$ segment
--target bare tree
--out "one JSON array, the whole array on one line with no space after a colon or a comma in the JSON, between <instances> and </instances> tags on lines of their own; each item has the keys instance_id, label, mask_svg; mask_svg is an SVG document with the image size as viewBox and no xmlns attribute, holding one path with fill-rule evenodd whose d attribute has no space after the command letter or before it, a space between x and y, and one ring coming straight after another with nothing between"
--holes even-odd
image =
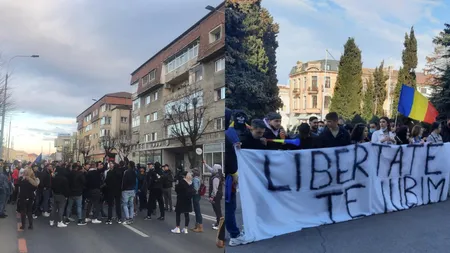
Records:
<instances>
[{"instance_id":1,"label":"bare tree","mask_svg":"<svg viewBox=\"0 0 450 253\"><path fill-rule=\"evenodd\" d=\"M73 153L70 148L69 146L63 146L63 148L61 154L62 158L62 162L70 162L71 159L73 159Z\"/></svg>"},{"instance_id":2,"label":"bare tree","mask_svg":"<svg viewBox=\"0 0 450 253\"><path fill-rule=\"evenodd\" d=\"M101 144L102 145L105 152L105 157L109 157L113 152L116 146L117 139L116 137L109 134L108 134L100 138Z\"/></svg>"},{"instance_id":3,"label":"bare tree","mask_svg":"<svg viewBox=\"0 0 450 253\"><path fill-rule=\"evenodd\" d=\"M199 86L190 85L192 86L187 85L183 89L179 96L173 99L174 101L168 104L165 110L165 120L164 125L168 130L168 137L172 137L178 140L182 145L188 149L188 158L191 166L198 166L197 162L198 158L195 152L198 141L202 136L209 125L212 121L212 119L206 117L207 112L212 104L211 101L205 101L204 92Z\"/></svg>"},{"instance_id":4,"label":"bare tree","mask_svg":"<svg viewBox=\"0 0 450 253\"><path fill-rule=\"evenodd\" d=\"M92 149L90 141L84 138L79 140L79 144L78 148L79 154L80 154L84 157L83 158L84 163L86 163L90 153Z\"/></svg>"},{"instance_id":5,"label":"bare tree","mask_svg":"<svg viewBox=\"0 0 450 253\"><path fill-rule=\"evenodd\" d=\"M118 153L121 160L125 160L126 157L127 159L132 150L133 145L132 138L131 134L128 134L124 135L118 135L118 136L115 143L115 149Z\"/></svg>"}]
</instances>

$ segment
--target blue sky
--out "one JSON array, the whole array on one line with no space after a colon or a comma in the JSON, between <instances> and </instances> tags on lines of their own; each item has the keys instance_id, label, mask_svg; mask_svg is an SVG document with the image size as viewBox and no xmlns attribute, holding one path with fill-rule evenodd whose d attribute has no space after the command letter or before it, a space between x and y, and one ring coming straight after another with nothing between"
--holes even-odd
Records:
<instances>
[{"instance_id":1,"label":"blue sky","mask_svg":"<svg viewBox=\"0 0 450 253\"><path fill-rule=\"evenodd\" d=\"M277 52L278 67L277 72L280 84L287 84L289 70L299 61L307 61L325 58L325 48L338 60L343 50L343 46L349 37L354 37L362 52L363 67L375 68L381 61L385 59L385 64L393 65L397 68L401 66L401 54L403 47L404 34L409 31L411 26L414 26L418 45L418 53L419 63L416 71L422 71L425 64L425 57L433 51L432 38L444 28L444 23L450 23L450 0L443 0L262 0L263 6L267 8L280 25L280 33L278 37L279 45Z\"/></svg>"},{"instance_id":2,"label":"blue sky","mask_svg":"<svg viewBox=\"0 0 450 253\"><path fill-rule=\"evenodd\" d=\"M75 117L92 104L92 99L101 97L107 93L125 91L130 91L129 81L131 72L209 12L205 9L206 5L218 6L221 0L131 0L127 1L119 0L100 1L84 0L35 0L31 1L21 0L0 0L0 63L7 61L12 56L22 54L40 54L40 59L17 59L12 62L10 69L11 74L10 85L16 110L8 115L6 127L12 118L12 136L14 136L14 148L31 152L39 153L43 147L44 154L48 153L49 142L54 153L53 140L59 133L71 133L76 130ZM0 68L0 75L5 76L4 63Z\"/></svg>"}]
</instances>

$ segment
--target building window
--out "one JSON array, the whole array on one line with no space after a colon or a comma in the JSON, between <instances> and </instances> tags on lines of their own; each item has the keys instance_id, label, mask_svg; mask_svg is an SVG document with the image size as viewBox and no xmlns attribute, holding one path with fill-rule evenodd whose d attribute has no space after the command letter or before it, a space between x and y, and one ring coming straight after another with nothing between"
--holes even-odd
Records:
<instances>
[{"instance_id":1,"label":"building window","mask_svg":"<svg viewBox=\"0 0 450 253\"><path fill-rule=\"evenodd\" d=\"M144 139L145 137L145 142L149 142L150 140L150 134L145 134Z\"/></svg>"},{"instance_id":2,"label":"building window","mask_svg":"<svg viewBox=\"0 0 450 253\"><path fill-rule=\"evenodd\" d=\"M303 109L306 109L307 104L307 100L305 95L303 101Z\"/></svg>"},{"instance_id":3,"label":"building window","mask_svg":"<svg viewBox=\"0 0 450 253\"><path fill-rule=\"evenodd\" d=\"M133 117L132 123L132 127L136 127L140 125L140 116L135 116L137 117Z\"/></svg>"},{"instance_id":4,"label":"building window","mask_svg":"<svg viewBox=\"0 0 450 253\"><path fill-rule=\"evenodd\" d=\"M328 63L326 66L326 70L328 71L331 70L331 67Z\"/></svg>"},{"instance_id":5,"label":"building window","mask_svg":"<svg viewBox=\"0 0 450 253\"><path fill-rule=\"evenodd\" d=\"M111 123L111 117L102 117L101 120L100 124L103 125L110 125Z\"/></svg>"},{"instance_id":6,"label":"building window","mask_svg":"<svg viewBox=\"0 0 450 253\"><path fill-rule=\"evenodd\" d=\"M92 115L90 114L85 117L85 122L89 122L92 118Z\"/></svg>"},{"instance_id":7,"label":"building window","mask_svg":"<svg viewBox=\"0 0 450 253\"><path fill-rule=\"evenodd\" d=\"M214 123L215 130L224 130L225 128L225 121L223 117L219 118L216 118Z\"/></svg>"},{"instance_id":8,"label":"building window","mask_svg":"<svg viewBox=\"0 0 450 253\"><path fill-rule=\"evenodd\" d=\"M313 89L317 89L317 76L312 76L312 87Z\"/></svg>"},{"instance_id":9,"label":"building window","mask_svg":"<svg viewBox=\"0 0 450 253\"><path fill-rule=\"evenodd\" d=\"M157 133L155 132L154 131L151 135L151 141L157 141Z\"/></svg>"},{"instance_id":10,"label":"building window","mask_svg":"<svg viewBox=\"0 0 450 253\"><path fill-rule=\"evenodd\" d=\"M93 117L97 116L98 114L98 109L97 109L93 111L92 116Z\"/></svg>"},{"instance_id":11,"label":"building window","mask_svg":"<svg viewBox=\"0 0 450 253\"><path fill-rule=\"evenodd\" d=\"M149 78L149 81L153 81L156 77L156 69L153 70L149 72L151 73L148 74Z\"/></svg>"},{"instance_id":12,"label":"building window","mask_svg":"<svg viewBox=\"0 0 450 253\"><path fill-rule=\"evenodd\" d=\"M202 80L203 78L202 74L202 70L201 69L197 69L194 73L194 82L198 82Z\"/></svg>"},{"instance_id":13,"label":"building window","mask_svg":"<svg viewBox=\"0 0 450 253\"><path fill-rule=\"evenodd\" d=\"M148 123L150 122L150 115L148 114L146 115L145 116L145 122Z\"/></svg>"},{"instance_id":14,"label":"building window","mask_svg":"<svg viewBox=\"0 0 450 253\"><path fill-rule=\"evenodd\" d=\"M153 94L154 96L153 97L153 101L157 101L158 99L158 92L157 91Z\"/></svg>"},{"instance_id":15,"label":"building window","mask_svg":"<svg viewBox=\"0 0 450 253\"><path fill-rule=\"evenodd\" d=\"M87 132L91 130L92 130L92 124L90 124L85 127L85 132Z\"/></svg>"},{"instance_id":16,"label":"building window","mask_svg":"<svg viewBox=\"0 0 450 253\"><path fill-rule=\"evenodd\" d=\"M197 41L195 44L191 46L186 48L179 53L164 65L166 65L166 74L167 74L175 70L186 63L190 60L193 59L198 56L199 44Z\"/></svg>"},{"instance_id":17,"label":"building window","mask_svg":"<svg viewBox=\"0 0 450 253\"><path fill-rule=\"evenodd\" d=\"M133 111L138 110L139 110L140 106L140 99L139 98L133 101Z\"/></svg>"},{"instance_id":18,"label":"building window","mask_svg":"<svg viewBox=\"0 0 450 253\"><path fill-rule=\"evenodd\" d=\"M216 89L215 92L215 101L217 101L225 99L225 93L226 89L227 88L223 87L219 89Z\"/></svg>"},{"instance_id":19,"label":"building window","mask_svg":"<svg viewBox=\"0 0 450 253\"><path fill-rule=\"evenodd\" d=\"M136 94L138 90L139 82L137 82L139 81L135 82L132 84L131 85L131 92L132 94Z\"/></svg>"},{"instance_id":20,"label":"building window","mask_svg":"<svg viewBox=\"0 0 450 253\"><path fill-rule=\"evenodd\" d=\"M101 111L103 112L107 112L105 111L109 110L109 106L107 104L103 104L101 107Z\"/></svg>"},{"instance_id":21,"label":"building window","mask_svg":"<svg viewBox=\"0 0 450 253\"><path fill-rule=\"evenodd\" d=\"M325 77L325 88L330 88L331 84L330 77Z\"/></svg>"},{"instance_id":22,"label":"building window","mask_svg":"<svg viewBox=\"0 0 450 253\"><path fill-rule=\"evenodd\" d=\"M331 96L325 96L324 103L324 108L328 109L330 105L331 101Z\"/></svg>"},{"instance_id":23,"label":"building window","mask_svg":"<svg viewBox=\"0 0 450 253\"><path fill-rule=\"evenodd\" d=\"M150 95L145 98L145 103L146 105L150 104L151 100L151 96Z\"/></svg>"},{"instance_id":24,"label":"building window","mask_svg":"<svg viewBox=\"0 0 450 253\"><path fill-rule=\"evenodd\" d=\"M214 164L218 164L222 166L223 168L224 163L224 159L225 155L224 150L224 144L222 143L218 143L214 144L205 144L203 147L204 151L203 158L206 161L204 162L210 166L213 166ZM203 169L203 173L210 173L208 169L204 165Z\"/></svg>"},{"instance_id":25,"label":"building window","mask_svg":"<svg viewBox=\"0 0 450 253\"><path fill-rule=\"evenodd\" d=\"M157 112L153 112L152 115L152 120L155 121L158 119L158 113Z\"/></svg>"},{"instance_id":26,"label":"building window","mask_svg":"<svg viewBox=\"0 0 450 253\"><path fill-rule=\"evenodd\" d=\"M124 136L127 135L127 131L125 130L120 130L120 136Z\"/></svg>"},{"instance_id":27,"label":"building window","mask_svg":"<svg viewBox=\"0 0 450 253\"><path fill-rule=\"evenodd\" d=\"M307 85L307 77L304 77L304 89L306 89Z\"/></svg>"},{"instance_id":28,"label":"building window","mask_svg":"<svg viewBox=\"0 0 450 253\"><path fill-rule=\"evenodd\" d=\"M209 43L213 43L221 39L222 35L222 27L221 25L217 27L211 31L210 30L209 37Z\"/></svg>"},{"instance_id":29,"label":"building window","mask_svg":"<svg viewBox=\"0 0 450 253\"><path fill-rule=\"evenodd\" d=\"M101 129L100 132L100 137L103 137L111 135L110 134L110 130L105 129Z\"/></svg>"},{"instance_id":30,"label":"building window","mask_svg":"<svg viewBox=\"0 0 450 253\"><path fill-rule=\"evenodd\" d=\"M127 117L121 117L121 123L127 123Z\"/></svg>"},{"instance_id":31,"label":"building window","mask_svg":"<svg viewBox=\"0 0 450 253\"><path fill-rule=\"evenodd\" d=\"M221 58L221 59L215 61L215 72L217 72L221 71L225 69L225 58Z\"/></svg>"},{"instance_id":32,"label":"building window","mask_svg":"<svg viewBox=\"0 0 450 253\"><path fill-rule=\"evenodd\" d=\"M317 97L318 96L314 95L312 97L312 108L317 108Z\"/></svg>"}]
</instances>

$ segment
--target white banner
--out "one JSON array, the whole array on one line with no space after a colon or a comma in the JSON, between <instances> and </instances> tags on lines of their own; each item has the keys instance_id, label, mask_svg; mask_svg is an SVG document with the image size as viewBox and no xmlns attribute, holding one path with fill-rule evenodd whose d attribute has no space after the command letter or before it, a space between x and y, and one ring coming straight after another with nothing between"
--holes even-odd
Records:
<instances>
[{"instance_id":1,"label":"white banner","mask_svg":"<svg viewBox=\"0 0 450 253\"><path fill-rule=\"evenodd\" d=\"M446 200L449 184L450 144L417 146L406 145L400 146L390 146L367 143L359 145L353 145L345 147L309 150L287 151L237 150L239 174L239 185L244 221L245 239L257 241L315 226L351 220L374 214L384 213L408 209L417 206Z\"/></svg>"}]
</instances>

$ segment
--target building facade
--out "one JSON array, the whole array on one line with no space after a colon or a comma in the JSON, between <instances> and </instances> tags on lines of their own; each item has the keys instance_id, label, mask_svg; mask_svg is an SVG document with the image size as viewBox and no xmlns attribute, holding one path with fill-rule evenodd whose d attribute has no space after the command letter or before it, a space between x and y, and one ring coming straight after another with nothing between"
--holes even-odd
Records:
<instances>
[{"instance_id":1,"label":"building facade","mask_svg":"<svg viewBox=\"0 0 450 253\"><path fill-rule=\"evenodd\" d=\"M304 63L300 61L291 70L289 78L291 121L307 122L310 116L316 116L322 120L329 111L329 107L331 103L331 99L333 95L338 73L339 61L333 60L318 60ZM383 104L383 111L386 116L391 117L391 108L396 105L392 104L394 93L398 78L398 71L391 66L386 66L383 71L388 78L385 87L387 94L386 98ZM416 72L417 90L428 97L432 95L432 85L428 76L423 73ZM362 80L364 90L370 78L376 69L367 68L363 68Z\"/></svg>"},{"instance_id":2,"label":"building facade","mask_svg":"<svg viewBox=\"0 0 450 253\"><path fill-rule=\"evenodd\" d=\"M102 161L105 157L105 141L110 140L110 138L117 138L122 136L126 136L130 134L131 106L132 105L131 94L127 92L105 94L101 99L98 100L79 115L77 117L78 132L75 136L77 141L74 160L85 162L83 153L87 153L86 160L93 161Z\"/></svg>"},{"instance_id":3,"label":"building facade","mask_svg":"<svg viewBox=\"0 0 450 253\"><path fill-rule=\"evenodd\" d=\"M131 84L133 104L132 115L132 126L133 140L136 144L132 153L132 159L144 164L150 161L168 164L173 168L178 167L188 168L201 166L201 164L189 164L189 156L197 155L198 161L204 160L209 164L219 163L223 165L224 157L224 138L225 78L224 39L225 35L224 26L224 2L215 9L218 11L212 11L140 66L131 75ZM173 131L194 121L195 113L202 112L202 117L195 119L201 121L200 131L205 130L197 142L197 146L193 148L190 141L183 144ZM173 123L173 119L182 114L179 110L185 102L189 103L190 112L183 115L189 119L184 122ZM183 135L191 135L192 131L186 130ZM198 103L196 107L192 105L194 100ZM197 152L192 152L195 148Z\"/></svg>"},{"instance_id":4,"label":"building facade","mask_svg":"<svg viewBox=\"0 0 450 253\"><path fill-rule=\"evenodd\" d=\"M291 113L290 102L291 98L290 87L286 85L278 84L279 92L279 96L283 103L283 107L279 110L279 112L282 117L282 126L286 129L290 129L295 122L291 122Z\"/></svg>"}]
</instances>

